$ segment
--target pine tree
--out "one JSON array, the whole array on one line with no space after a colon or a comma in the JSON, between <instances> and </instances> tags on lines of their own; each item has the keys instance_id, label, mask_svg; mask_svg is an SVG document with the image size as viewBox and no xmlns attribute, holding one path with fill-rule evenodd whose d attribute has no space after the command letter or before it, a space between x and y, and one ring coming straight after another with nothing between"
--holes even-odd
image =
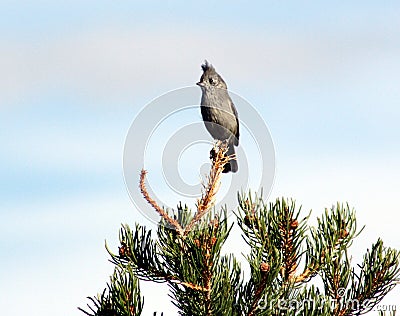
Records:
<instances>
[{"instance_id":1,"label":"pine tree","mask_svg":"<svg viewBox=\"0 0 400 316\"><path fill-rule=\"evenodd\" d=\"M218 210L213 209L215 197L219 187L222 170L226 160L226 147L220 144L215 149L211 170L194 213L186 206L179 204L176 210L169 211L159 206L148 194L145 183L146 172L142 171L140 178L140 188L143 196L160 216L160 222L155 233L137 223L133 229L126 225L122 225L119 236L120 244L117 254L106 246L116 270L103 292L90 300L86 310L78 308L87 315L108 316L136 316L142 314L143 298L140 293L139 280L167 283L173 303L182 315L227 315L311 315L358 315L371 311L400 280L399 251L383 245L379 238L366 252L361 263L353 268L348 250L363 228L358 229L354 210L346 204L338 204L329 209L318 219L316 227L308 225L311 212L304 217L294 201L284 198L268 203L253 193L238 195L239 207L235 213L236 221L242 232L243 239L250 251L246 258L251 272L245 276L235 254L221 254L222 246L226 243L233 224L228 224L226 209Z\"/></svg>"}]
</instances>

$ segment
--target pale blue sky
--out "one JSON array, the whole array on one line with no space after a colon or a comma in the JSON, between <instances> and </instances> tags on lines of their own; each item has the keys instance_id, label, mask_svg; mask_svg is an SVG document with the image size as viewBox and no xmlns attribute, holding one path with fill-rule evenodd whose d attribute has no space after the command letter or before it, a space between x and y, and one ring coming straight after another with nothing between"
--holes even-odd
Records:
<instances>
[{"instance_id":1,"label":"pale blue sky","mask_svg":"<svg viewBox=\"0 0 400 316\"><path fill-rule=\"evenodd\" d=\"M122 149L128 128L140 109L155 97L170 90L195 84L200 75L200 64L207 57L223 75L230 89L246 98L262 115L270 129L276 147L277 171L272 196L292 196L307 209L311 208L318 214L337 200L351 203L358 211L360 222L366 228L354 252L355 257L380 236L390 246L400 248L397 224L400 219L396 200L400 190L400 88L400 3L396 1L342 1L330 4L319 1L256 1L250 5L244 1L201 1L44 1L0 1L0 142L1 146L0 163L0 245L2 252L0 275L0 291L2 310L11 315L36 315L79 315L76 306L85 304L85 296L101 291L111 270L103 244L105 238L115 245L120 222L146 222L129 201L122 175ZM399 304L400 290L395 289L385 304ZM157 299L159 311L168 299ZM147 313L151 314L153 306L146 306Z\"/></svg>"}]
</instances>

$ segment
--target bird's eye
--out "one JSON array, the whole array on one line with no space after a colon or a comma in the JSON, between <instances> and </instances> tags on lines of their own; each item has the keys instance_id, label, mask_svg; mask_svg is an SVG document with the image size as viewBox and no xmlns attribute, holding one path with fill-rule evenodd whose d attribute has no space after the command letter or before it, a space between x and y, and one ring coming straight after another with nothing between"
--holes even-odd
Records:
<instances>
[{"instance_id":1,"label":"bird's eye","mask_svg":"<svg viewBox=\"0 0 400 316\"><path fill-rule=\"evenodd\" d=\"M209 83L212 85L216 84L215 83L213 79L214 78L209 78Z\"/></svg>"}]
</instances>

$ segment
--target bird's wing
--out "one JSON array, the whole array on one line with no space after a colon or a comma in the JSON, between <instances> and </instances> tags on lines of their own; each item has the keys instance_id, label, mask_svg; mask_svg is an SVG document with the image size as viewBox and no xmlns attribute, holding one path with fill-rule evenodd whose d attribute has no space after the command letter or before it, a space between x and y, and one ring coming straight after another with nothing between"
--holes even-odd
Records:
<instances>
[{"instance_id":1,"label":"bird's wing","mask_svg":"<svg viewBox=\"0 0 400 316\"><path fill-rule=\"evenodd\" d=\"M234 145L237 146L238 146L239 142L239 134L240 136L239 129L239 123L238 114L235 106L232 100L230 100L230 103L231 109L235 116L236 120L236 127L235 136Z\"/></svg>"}]
</instances>

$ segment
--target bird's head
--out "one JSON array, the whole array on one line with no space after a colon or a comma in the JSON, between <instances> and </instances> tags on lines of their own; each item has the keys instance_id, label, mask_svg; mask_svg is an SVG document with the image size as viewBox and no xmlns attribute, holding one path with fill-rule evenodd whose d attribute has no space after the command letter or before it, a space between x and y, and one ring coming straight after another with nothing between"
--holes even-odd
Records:
<instances>
[{"instance_id":1,"label":"bird's head","mask_svg":"<svg viewBox=\"0 0 400 316\"><path fill-rule=\"evenodd\" d=\"M227 89L227 85L226 84L220 75L216 72L214 67L205 60L204 65L203 63L201 67L203 71L203 73L201 77L199 82L196 84L198 85L204 90L216 88L223 89Z\"/></svg>"}]
</instances>

